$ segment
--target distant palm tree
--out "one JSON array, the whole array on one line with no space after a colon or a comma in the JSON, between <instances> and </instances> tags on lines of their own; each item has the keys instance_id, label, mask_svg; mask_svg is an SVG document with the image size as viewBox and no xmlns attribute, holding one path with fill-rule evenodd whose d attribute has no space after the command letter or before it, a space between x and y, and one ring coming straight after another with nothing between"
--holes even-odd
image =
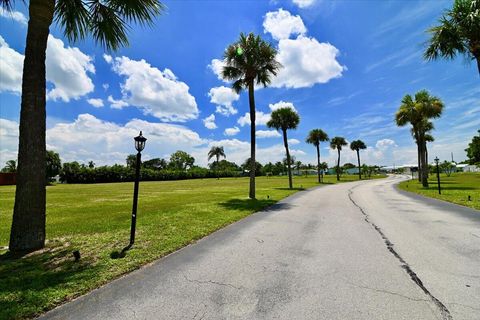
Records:
<instances>
[{"instance_id":1,"label":"distant palm tree","mask_svg":"<svg viewBox=\"0 0 480 320\"><path fill-rule=\"evenodd\" d=\"M288 171L289 179L289 188L292 189L293 187L292 179L291 166L290 154L288 146L287 130L292 129L296 129L300 121L300 118L297 112L288 107L280 108L276 110L271 113L271 119L267 123L267 127L272 128L282 131L284 143L286 154Z\"/></svg>"},{"instance_id":2,"label":"distant palm tree","mask_svg":"<svg viewBox=\"0 0 480 320\"><path fill-rule=\"evenodd\" d=\"M319 129L314 129L310 131L308 136L306 140L307 143L312 144L316 147L317 155L317 166L318 182L321 183L323 179L323 170L321 170L320 165L320 143L323 142L329 141L329 137L328 136L323 130Z\"/></svg>"},{"instance_id":3,"label":"distant palm tree","mask_svg":"<svg viewBox=\"0 0 480 320\"><path fill-rule=\"evenodd\" d=\"M95 163L93 161L89 161L88 163L88 167L92 169L95 167Z\"/></svg>"},{"instance_id":4,"label":"distant palm tree","mask_svg":"<svg viewBox=\"0 0 480 320\"><path fill-rule=\"evenodd\" d=\"M297 175L300 175L300 171L302 167L302 165L303 165L301 161L296 161L295 163L295 167L297 171Z\"/></svg>"},{"instance_id":5,"label":"distant palm tree","mask_svg":"<svg viewBox=\"0 0 480 320\"><path fill-rule=\"evenodd\" d=\"M440 24L428 30L431 35L427 48L424 54L425 59L430 60L434 60L440 57L451 59L455 58L457 54L461 54L472 60L476 60L479 74L480 72L480 0L455 0L452 9L446 11L444 15L439 20Z\"/></svg>"},{"instance_id":6,"label":"distant palm tree","mask_svg":"<svg viewBox=\"0 0 480 320\"><path fill-rule=\"evenodd\" d=\"M16 161L14 160L9 160L6 162L6 166L0 171L3 172L8 173L12 173L16 172Z\"/></svg>"},{"instance_id":7,"label":"distant palm tree","mask_svg":"<svg viewBox=\"0 0 480 320\"><path fill-rule=\"evenodd\" d=\"M361 180L361 173L360 154L360 150L363 150L367 148L366 144L361 140L355 140L350 143L350 147L352 151L356 151L357 155L358 167L359 173L358 171L359 176L359 180Z\"/></svg>"},{"instance_id":8,"label":"distant palm tree","mask_svg":"<svg viewBox=\"0 0 480 320\"><path fill-rule=\"evenodd\" d=\"M348 144L345 139L345 138L336 136L338 137L335 137L330 140L330 147L335 150L336 149L338 153L338 158L336 170L337 177L337 181L340 181L340 153L342 149L343 146L347 146Z\"/></svg>"},{"instance_id":9,"label":"distant palm tree","mask_svg":"<svg viewBox=\"0 0 480 320\"><path fill-rule=\"evenodd\" d=\"M414 139L417 144L418 156L420 160L419 175L423 186L428 187L427 165L425 156L426 144L425 134L431 129L428 120L440 117L442 113L444 105L442 101L438 98L429 94L425 89L416 93L414 98L410 95L405 95L399 108L395 116L395 119L398 126L404 126L408 124L412 124L412 131Z\"/></svg>"},{"instance_id":10,"label":"distant palm tree","mask_svg":"<svg viewBox=\"0 0 480 320\"><path fill-rule=\"evenodd\" d=\"M225 51L224 56L225 65L222 71L222 77L227 80L233 81L232 88L236 93L240 93L243 89L248 89L251 127L251 157L249 198L255 199L255 152L256 148L255 135L255 123L256 111L254 95L254 90L255 84L260 84L266 87L271 81L271 77L276 75L281 65L276 59L277 51L273 46L252 33L246 35L242 32L238 41L230 45Z\"/></svg>"},{"instance_id":11,"label":"distant palm tree","mask_svg":"<svg viewBox=\"0 0 480 320\"><path fill-rule=\"evenodd\" d=\"M18 154L18 169L14 209L9 247L10 251L31 251L45 247L45 215L46 193L45 189L46 155L45 124L46 114L46 69L45 65L47 44L50 27L54 20L67 38L71 41L81 40L91 34L96 42L108 49L114 50L128 44L127 32L131 23L152 24L156 16L162 11L163 5L157 0L129 1L118 0L100 1L90 1L28 0L29 14L23 71ZM0 0L0 5L7 10L12 10L15 0Z\"/></svg>"},{"instance_id":12,"label":"distant palm tree","mask_svg":"<svg viewBox=\"0 0 480 320\"><path fill-rule=\"evenodd\" d=\"M216 157L216 164L217 178L218 180L219 161L220 157L226 158L225 151L224 153L224 148L221 146L212 146L212 147L208 153L208 160L209 160L214 157Z\"/></svg>"}]
</instances>

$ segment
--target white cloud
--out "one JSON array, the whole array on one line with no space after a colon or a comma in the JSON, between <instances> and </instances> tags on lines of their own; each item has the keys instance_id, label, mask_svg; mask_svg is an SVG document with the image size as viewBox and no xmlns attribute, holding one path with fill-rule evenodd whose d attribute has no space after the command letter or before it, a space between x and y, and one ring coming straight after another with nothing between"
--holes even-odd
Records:
<instances>
[{"instance_id":1,"label":"white cloud","mask_svg":"<svg viewBox=\"0 0 480 320\"><path fill-rule=\"evenodd\" d=\"M103 85L102 83L102 86L105 91L109 89L109 84L108 83L104 83Z\"/></svg>"},{"instance_id":2,"label":"white cloud","mask_svg":"<svg viewBox=\"0 0 480 320\"><path fill-rule=\"evenodd\" d=\"M92 99L88 99L87 102L91 105L97 108L103 107L104 105L103 100L98 98L90 98Z\"/></svg>"},{"instance_id":3,"label":"white cloud","mask_svg":"<svg viewBox=\"0 0 480 320\"><path fill-rule=\"evenodd\" d=\"M280 101L274 104L269 104L269 107L271 111L274 111L280 108L289 108L293 110L293 111L297 111L294 106L291 102Z\"/></svg>"},{"instance_id":4,"label":"white cloud","mask_svg":"<svg viewBox=\"0 0 480 320\"><path fill-rule=\"evenodd\" d=\"M233 102L239 100L239 95L230 88L223 86L211 88L208 94L210 98L210 102L216 104L216 112L221 114L225 116L233 115L239 112L233 106Z\"/></svg>"},{"instance_id":5,"label":"white cloud","mask_svg":"<svg viewBox=\"0 0 480 320\"><path fill-rule=\"evenodd\" d=\"M394 140L388 139L381 139L376 142L376 148L383 150L388 148L391 147L395 147L397 146Z\"/></svg>"},{"instance_id":6,"label":"white cloud","mask_svg":"<svg viewBox=\"0 0 480 320\"><path fill-rule=\"evenodd\" d=\"M62 100L67 103L72 99L78 99L82 96L87 94L93 91L94 85L87 73L95 73L95 68L92 62L92 58L75 47L65 47L63 41L54 37L49 34L46 57L46 79L54 84L54 88L47 92L47 98L54 100Z\"/></svg>"},{"instance_id":7,"label":"white cloud","mask_svg":"<svg viewBox=\"0 0 480 320\"><path fill-rule=\"evenodd\" d=\"M208 68L210 68L217 77L220 80L224 81L222 74L223 67L225 66L225 62L222 60L217 59L213 59L209 65L208 64Z\"/></svg>"},{"instance_id":8,"label":"white cloud","mask_svg":"<svg viewBox=\"0 0 480 320\"><path fill-rule=\"evenodd\" d=\"M23 25L27 25L28 24L28 20L24 14L18 11L8 11L6 10L2 7L0 7L0 16L2 17L11 19Z\"/></svg>"},{"instance_id":9,"label":"white cloud","mask_svg":"<svg viewBox=\"0 0 480 320\"><path fill-rule=\"evenodd\" d=\"M1 59L0 76L0 92L5 91L20 93L21 91L22 73L24 56L11 48L9 46L4 39L0 35L0 55Z\"/></svg>"},{"instance_id":10,"label":"white cloud","mask_svg":"<svg viewBox=\"0 0 480 320\"><path fill-rule=\"evenodd\" d=\"M258 125L266 125L266 124L270 119L270 114L266 114L260 111L257 111L256 114L255 124ZM248 112L241 117L237 120L237 123L242 127L246 125L250 125L250 113Z\"/></svg>"},{"instance_id":11,"label":"white cloud","mask_svg":"<svg viewBox=\"0 0 480 320\"><path fill-rule=\"evenodd\" d=\"M290 145L295 145L300 143L301 142L297 139L291 138L293 139L288 139L289 146Z\"/></svg>"},{"instance_id":12,"label":"white cloud","mask_svg":"<svg viewBox=\"0 0 480 320\"><path fill-rule=\"evenodd\" d=\"M273 78L272 85L274 87L296 88L311 87L315 84L320 83L326 83L332 79L341 77L346 67L340 65L336 58L339 54L339 50L329 43L321 43L313 37L300 36L295 39L283 39L279 41L279 46L277 59L283 66L278 73L277 77Z\"/></svg>"},{"instance_id":13,"label":"white cloud","mask_svg":"<svg viewBox=\"0 0 480 320\"><path fill-rule=\"evenodd\" d=\"M274 130L257 130L256 133L256 137L260 138L258 139L264 138L281 137L280 133L278 131Z\"/></svg>"},{"instance_id":14,"label":"white cloud","mask_svg":"<svg viewBox=\"0 0 480 320\"><path fill-rule=\"evenodd\" d=\"M130 105L142 108L145 114L150 114L164 121L177 121L182 122L197 118L199 113L195 99L189 92L189 88L187 84L178 80L172 71L168 69L162 71L157 68L152 66L143 59L138 61L123 56L121 57L116 57L112 64L113 71L120 75L125 76L125 81L121 85L123 95L122 100Z\"/></svg>"},{"instance_id":15,"label":"white cloud","mask_svg":"<svg viewBox=\"0 0 480 320\"><path fill-rule=\"evenodd\" d=\"M122 100L118 100L114 99L110 94L107 99L110 103L110 107L114 109L121 109L124 107L126 107L130 105L126 102Z\"/></svg>"},{"instance_id":16,"label":"white cloud","mask_svg":"<svg viewBox=\"0 0 480 320\"><path fill-rule=\"evenodd\" d=\"M224 134L227 136L233 136L239 133L240 131L240 130L237 126L231 128L227 128L224 130Z\"/></svg>"},{"instance_id":17,"label":"white cloud","mask_svg":"<svg viewBox=\"0 0 480 320\"><path fill-rule=\"evenodd\" d=\"M113 60L112 56L107 54L103 54L103 57L105 61L109 64L111 64Z\"/></svg>"},{"instance_id":18,"label":"white cloud","mask_svg":"<svg viewBox=\"0 0 480 320\"><path fill-rule=\"evenodd\" d=\"M318 0L292 0L292 2L296 5L301 8L306 8L311 6Z\"/></svg>"},{"instance_id":19,"label":"white cloud","mask_svg":"<svg viewBox=\"0 0 480 320\"><path fill-rule=\"evenodd\" d=\"M217 125L215 123L215 116L216 115L212 114L211 115L202 120L204 124L207 129L216 129L217 127Z\"/></svg>"},{"instance_id":20,"label":"white cloud","mask_svg":"<svg viewBox=\"0 0 480 320\"><path fill-rule=\"evenodd\" d=\"M279 11L268 12L265 16L263 23L264 33L270 33L274 39L278 40L283 39L288 39L292 35L301 35L305 34L307 30L300 16L294 16L289 13L291 12L281 9L277 10Z\"/></svg>"},{"instance_id":21,"label":"white cloud","mask_svg":"<svg viewBox=\"0 0 480 320\"><path fill-rule=\"evenodd\" d=\"M17 122L1 118L0 119L0 169L4 166L6 161L11 160L16 160L17 158L18 139L19 131L19 126Z\"/></svg>"}]
</instances>

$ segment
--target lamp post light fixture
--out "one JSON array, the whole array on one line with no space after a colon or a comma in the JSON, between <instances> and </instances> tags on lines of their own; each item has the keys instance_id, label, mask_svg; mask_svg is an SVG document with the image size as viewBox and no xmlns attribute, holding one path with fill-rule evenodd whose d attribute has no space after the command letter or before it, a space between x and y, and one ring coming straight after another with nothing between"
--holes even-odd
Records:
<instances>
[{"instance_id":1,"label":"lamp post light fixture","mask_svg":"<svg viewBox=\"0 0 480 320\"><path fill-rule=\"evenodd\" d=\"M136 162L135 175L134 192L133 201L132 214L131 227L130 242L129 246L133 245L135 240L136 220L137 212L138 194L140 174L141 156L141 152L144 148L147 139L142 135L142 130L138 136L134 138L135 143L135 147L137 151Z\"/></svg>"},{"instance_id":2,"label":"lamp post light fixture","mask_svg":"<svg viewBox=\"0 0 480 320\"><path fill-rule=\"evenodd\" d=\"M437 174L437 181L438 189L438 193L441 194L440 176L439 167L439 159L437 156L434 160L436 164Z\"/></svg>"}]
</instances>

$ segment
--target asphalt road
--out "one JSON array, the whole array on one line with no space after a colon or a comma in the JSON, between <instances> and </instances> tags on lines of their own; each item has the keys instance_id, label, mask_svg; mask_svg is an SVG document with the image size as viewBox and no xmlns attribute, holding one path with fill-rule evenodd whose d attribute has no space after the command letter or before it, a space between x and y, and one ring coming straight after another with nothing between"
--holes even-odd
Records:
<instances>
[{"instance_id":1,"label":"asphalt road","mask_svg":"<svg viewBox=\"0 0 480 320\"><path fill-rule=\"evenodd\" d=\"M183 249L46 314L42 319L408 319L480 319L480 212L442 202L409 195L395 190L394 184L404 178L396 176L385 179L333 185L300 192L269 209L255 214L215 233Z\"/></svg>"}]
</instances>

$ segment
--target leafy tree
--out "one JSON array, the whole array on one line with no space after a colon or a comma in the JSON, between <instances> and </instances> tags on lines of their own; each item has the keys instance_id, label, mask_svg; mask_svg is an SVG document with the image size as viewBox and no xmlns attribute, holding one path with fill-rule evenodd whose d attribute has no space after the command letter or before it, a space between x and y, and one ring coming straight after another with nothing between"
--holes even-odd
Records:
<instances>
[{"instance_id":1,"label":"leafy tree","mask_svg":"<svg viewBox=\"0 0 480 320\"><path fill-rule=\"evenodd\" d=\"M16 172L16 161L14 160L8 160L4 168L2 168L1 172L6 173L12 173Z\"/></svg>"},{"instance_id":2,"label":"leafy tree","mask_svg":"<svg viewBox=\"0 0 480 320\"><path fill-rule=\"evenodd\" d=\"M228 160L220 160L222 161L216 162L216 161L210 164L209 165L209 166L211 170L220 171L240 171L241 169L236 163L227 161Z\"/></svg>"},{"instance_id":3,"label":"leafy tree","mask_svg":"<svg viewBox=\"0 0 480 320\"><path fill-rule=\"evenodd\" d=\"M478 136L474 136L469 144L467 149L465 149L465 150L467 154L469 164L476 164L480 163L480 130L478 130Z\"/></svg>"},{"instance_id":4,"label":"leafy tree","mask_svg":"<svg viewBox=\"0 0 480 320\"><path fill-rule=\"evenodd\" d=\"M95 163L93 161L89 161L88 163L88 167L91 169L95 168Z\"/></svg>"},{"instance_id":5,"label":"leafy tree","mask_svg":"<svg viewBox=\"0 0 480 320\"><path fill-rule=\"evenodd\" d=\"M161 11L164 6L157 0L126 1L118 0L101 1L31 0L27 3L29 7L29 20L27 29L26 44L23 70L19 138L17 184L9 247L11 252L26 251L33 251L44 247L45 239L45 216L46 194L45 187L46 165L46 142L45 138L46 118L46 77L45 66L47 43L50 27L54 19L69 41L81 40L91 34L96 42L108 49L114 50L128 44L127 32L130 23L152 24L154 19ZM15 0L0 0L3 9L11 10Z\"/></svg>"},{"instance_id":6,"label":"leafy tree","mask_svg":"<svg viewBox=\"0 0 480 320\"><path fill-rule=\"evenodd\" d=\"M248 158L241 166L243 171L249 172L250 177L251 176L250 169L251 171L252 165L251 158ZM256 161L254 166L255 170L254 173L256 176L260 176L263 168L262 164Z\"/></svg>"},{"instance_id":7,"label":"leafy tree","mask_svg":"<svg viewBox=\"0 0 480 320\"><path fill-rule=\"evenodd\" d=\"M128 168L135 168L136 164L136 162L137 156L135 154L131 154L127 156L126 160L126 164Z\"/></svg>"},{"instance_id":8,"label":"leafy tree","mask_svg":"<svg viewBox=\"0 0 480 320\"><path fill-rule=\"evenodd\" d=\"M467 59L476 60L479 74L480 72L480 0L455 0L452 9L446 11L443 16L439 19L439 24L428 30L431 35L426 51L424 53L424 58L428 60L435 60L440 57L448 59L452 59L459 55L464 55Z\"/></svg>"},{"instance_id":9,"label":"leafy tree","mask_svg":"<svg viewBox=\"0 0 480 320\"><path fill-rule=\"evenodd\" d=\"M167 168L168 164L166 160L161 158L154 158L143 162L142 164L143 168L155 170L163 170Z\"/></svg>"},{"instance_id":10,"label":"leafy tree","mask_svg":"<svg viewBox=\"0 0 480 320\"><path fill-rule=\"evenodd\" d=\"M342 149L343 146L347 146L348 144L345 139L346 138L335 136L337 137L332 138L330 142L330 145L331 149L335 150L336 149L338 153L338 159L336 169L337 181L340 181L340 153Z\"/></svg>"},{"instance_id":11,"label":"leafy tree","mask_svg":"<svg viewBox=\"0 0 480 320\"><path fill-rule=\"evenodd\" d=\"M294 162L295 168L297 171L297 175L300 175L300 170L302 169L303 165L304 164L300 161L296 161Z\"/></svg>"},{"instance_id":12,"label":"leafy tree","mask_svg":"<svg viewBox=\"0 0 480 320\"><path fill-rule=\"evenodd\" d=\"M48 150L46 152L46 178L48 182L52 181L52 178L59 174L62 167L61 160L58 153Z\"/></svg>"},{"instance_id":13,"label":"leafy tree","mask_svg":"<svg viewBox=\"0 0 480 320\"><path fill-rule=\"evenodd\" d=\"M427 173L428 167L426 160L426 140L425 135L431 130L432 126L429 119L439 118L441 116L444 106L442 101L438 98L429 94L427 90L421 90L415 94L414 98L410 95L405 95L399 108L395 116L395 119L398 126L404 126L411 123L412 128L412 132L414 139L417 144L418 157L420 160L419 173L423 187L428 187L428 177Z\"/></svg>"},{"instance_id":14,"label":"leafy tree","mask_svg":"<svg viewBox=\"0 0 480 320\"><path fill-rule=\"evenodd\" d=\"M323 170L321 170L320 165L321 161L320 160L320 143L323 142L329 141L329 137L328 136L323 130L319 129L314 129L310 131L308 136L306 140L307 143L312 144L316 147L317 155L317 166L318 182L321 183L323 182Z\"/></svg>"},{"instance_id":15,"label":"leafy tree","mask_svg":"<svg viewBox=\"0 0 480 320\"><path fill-rule=\"evenodd\" d=\"M456 167L453 163L446 161L442 162L444 163L439 164L439 168L441 172L444 172L447 176L448 177L452 176L451 175L454 171ZM435 167L435 171L436 173L436 169Z\"/></svg>"},{"instance_id":16,"label":"leafy tree","mask_svg":"<svg viewBox=\"0 0 480 320\"><path fill-rule=\"evenodd\" d=\"M361 180L361 174L360 155L360 150L363 150L367 148L366 144L361 140L355 140L350 143L350 147L352 151L356 151L357 154L358 168L359 179Z\"/></svg>"},{"instance_id":17,"label":"leafy tree","mask_svg":"<svg viewBox=\"0 0 480 320\"><path fill-rule=\"evenodd\" d=\"M251 139L251 153L250 158L254 160L251 163L249 197L255 200L255 167L254 169L256 144L255 137L255 123L256 111L254 95L254 84L266 86L271 83L271 77L276 75L281 65L276 59L277 51L273 46L252 33L246 35L242 32L238 41L230 45L226 50L224 54L224 59L225 65L222 71L222 77L227 80L233 81L232 88L235 92L239 93L243 90L248 89L249 99Z\"/></svg>"},{"instance_id":18,"label":"leafy tree","mask_svg":"<svg viewBox=\"0 0 480 320\"><path fill-rule=\"evenodd\" d=\"M288 144L287 130L293 129L297 128L300 121L300 118L297 112L292 109L288 107L276 109L271 114L271 119L267 123L267 127L271 128L275 128L277 130L281 130L283 137L284 145L286 152L287 164L289 180L289 188L292 189L293 188L291 168L290 158L290 154Z\"/></svg>"},{"instance_id":19,"label":"leafy tree","mask_svg":"<svg viewBox=\"0 0 480 320\"><path fill-rule=\"evenodd\" d=\"M193 164L194 166L195 159L190 155L187 152L179 150L172 154L170 158L169 167L176 170L185 170L188 168L192 168Z\"/></svg>"},{"instance_id":20,"label":"leafy tree","mask_svg":"<svg viewBox=\"0 0 480 320\"><path fill-rule=\"evenodd\" d=\"M352 163L346 163L341 167L344 169L351 169L357 167Z\"/></svg>"}]
</instances>

